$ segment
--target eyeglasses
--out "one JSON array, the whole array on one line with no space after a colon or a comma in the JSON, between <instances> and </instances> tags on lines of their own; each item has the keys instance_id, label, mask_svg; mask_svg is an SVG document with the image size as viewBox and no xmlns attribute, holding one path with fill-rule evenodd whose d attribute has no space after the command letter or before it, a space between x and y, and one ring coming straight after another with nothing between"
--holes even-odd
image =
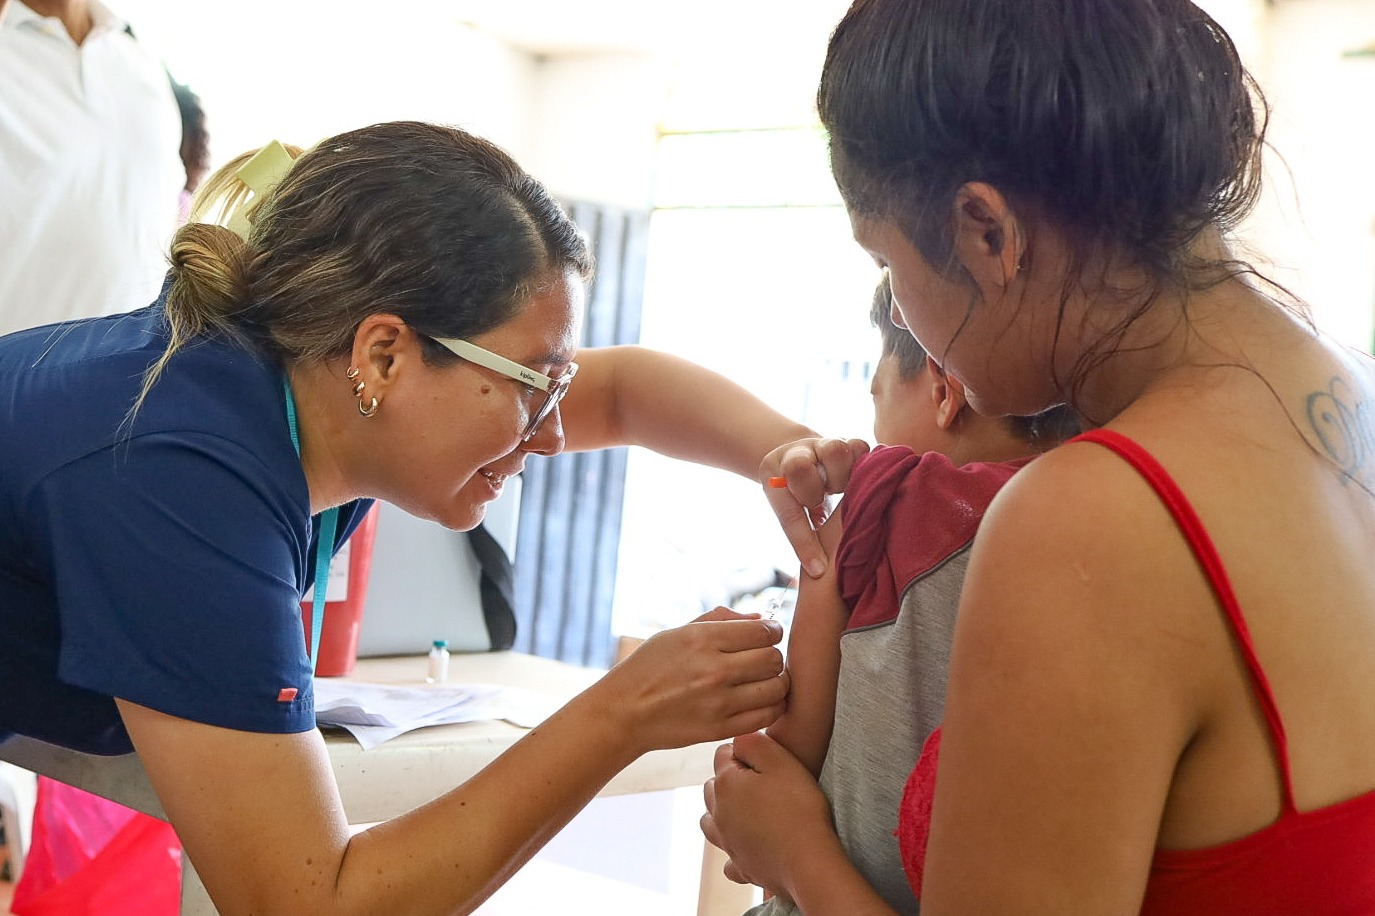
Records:
<instances>
[{"instance_id":1,"label":"eyeglasses","mask_svg":"<svg viewBox=\"0 0 1375 916\"><path fill-rule=\"evenodd\" d=\"M545 399L530 417L522 434L522 440L527 441L537 433L541 425L554 411L566 393L578 369L577 363L569 363L567 371L557 378L552 378L462 339L450 338L430 338L457 356L502 374L546 394Z\"/></svg>"}]
</instances>

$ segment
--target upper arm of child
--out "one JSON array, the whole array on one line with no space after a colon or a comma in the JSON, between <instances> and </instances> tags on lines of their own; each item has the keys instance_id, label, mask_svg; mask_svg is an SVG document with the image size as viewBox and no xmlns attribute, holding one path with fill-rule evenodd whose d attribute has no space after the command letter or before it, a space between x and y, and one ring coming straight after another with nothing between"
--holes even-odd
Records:
<instances>
[{"instance_id":1,"label":"upper arm of child","mask_svg":"<svg viewBox=\"0 0 1375 916\"><path fill-rule=\"evenodd\" d=\"M834 562L821 578L802 577L788 641L786 662L791 682L785 713L766 730L770 736L789 749L815 776L819 775L828 748L833 722L840 655L839 640L850 614L841 597ZM825 552L833 558L842 533L841 511L833 513L818 533Z\"/></svg>"}]
</instances>

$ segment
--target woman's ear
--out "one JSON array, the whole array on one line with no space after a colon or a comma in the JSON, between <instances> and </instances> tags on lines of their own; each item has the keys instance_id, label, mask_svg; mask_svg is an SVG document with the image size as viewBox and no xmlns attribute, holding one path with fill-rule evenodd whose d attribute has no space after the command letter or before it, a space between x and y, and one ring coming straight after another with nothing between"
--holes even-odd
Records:
<instances>
[{"instance_id":1,"label":"woman's ear","mask_svg":"<svg viewBox=\"0 0 1375 916\"><path fill-rule=\"evenodd\" d=\"M407 324L398 316L382 313L367 316L356 330L350 357L350 367L359 369L361 378L367 385L372 394L380 396L387 384L394 380L399 358L403 363L405 354L409 350L418 354L419 340Z\"/></svg>"},{"instance_id":2,"label":"woman's ear","mask_svg":"<svg viewBox=\"0 0 1375 916\"><path fill-rule=\"evenodd\" d=\"M997 298L1010 284L1021 269L1026 243L1021 224L1005 197L994 186L981 182L969 182L956 191L953 214L956 257L987 298Z\"/></svg>"},{"instance_id":3,"label":"woman's ear","mask_svg":"<svg viewBox=\"0 0 1375 916\"><path fill-rule=\"evenodd\" d=\"M967 403L964 386L956 379L949 375L928 355L926 370L931 379L931 395L935 408L935 417L937 425L941 430L950 431L955 424Z\"/></svg>"}]
</instances>

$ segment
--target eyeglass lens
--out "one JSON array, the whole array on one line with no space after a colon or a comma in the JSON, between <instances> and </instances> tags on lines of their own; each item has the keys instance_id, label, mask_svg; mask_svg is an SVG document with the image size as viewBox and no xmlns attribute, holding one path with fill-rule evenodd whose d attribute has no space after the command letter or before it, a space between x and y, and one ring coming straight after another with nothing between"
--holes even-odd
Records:
<instances>
[{"instance_id":1,"label":"eyeglass lens","mask_svg":"<svg viewBox=\"0 0 1375 916\"><path fill-rule=\"evenodd\" d=\"M543 422L547 419L560 399L567 386L558 386L552 391L544 392L544 399L540 406L531 417L523 434L523 439L528 440L534 436Z\"/></svg>"},{"instance_id":2,"label":"eyeglass lens","mask_svg":"<svg viewBox=\"0 0 1375 916\"><path fill-rule=\"evenodd\" d=\"M574 364L565 375L556 381L552 391L545 392L545 399L528 423L522 439L527 440L534 436L543 422L551 415L566 393L577 370Z\"/></svg>"},{"instance_id":3,"label":"eyeglass lens","mask_svg":"<svg viewBox=\"0 0 1375 916\"><path fill-rule=\"evenodd\" d=\"M550 415L557 400L555 393L545 392L545 399L539 408L530 419L523 434L523 439L528 440L534 436L543 422Z\"/></svg>"}]
</instances>

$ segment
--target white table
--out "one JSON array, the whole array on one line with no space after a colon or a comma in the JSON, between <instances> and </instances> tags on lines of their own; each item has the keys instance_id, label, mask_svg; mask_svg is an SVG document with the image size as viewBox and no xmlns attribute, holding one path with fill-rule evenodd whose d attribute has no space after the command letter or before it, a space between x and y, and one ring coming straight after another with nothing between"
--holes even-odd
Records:
<instances>
[{"instance_id":1,"label":"white table","mask_svg":"<svg viewBox=\"0 0 1375 916\"><path fill-rule=\"evenodd\" d=\"M348 733L326 728L325 738L347 819L354 825L382 821L416 807L470 778L527 732L500 720L431 727L404 734L365 752ZM76 752L16 736L0 744L1 759L163 819L165 815L136 754L105 758ZM516 686L545 693L563 703L597 679L603 672L514 652L454 655L449 675L452 683L477 682ZM676 750L650 752L617 775L599 794L620 795L699 785L712 774L713 742ZM710 848L704 859L699 916L737 915L749 904L751 892L720 878L720 861ZM424 657L361 659L349 679L379 683L420 683L427 668ZM216 912L192 868L184 861L182 908L183 916L210 916Z\"/></svg>"}]
</instances>

